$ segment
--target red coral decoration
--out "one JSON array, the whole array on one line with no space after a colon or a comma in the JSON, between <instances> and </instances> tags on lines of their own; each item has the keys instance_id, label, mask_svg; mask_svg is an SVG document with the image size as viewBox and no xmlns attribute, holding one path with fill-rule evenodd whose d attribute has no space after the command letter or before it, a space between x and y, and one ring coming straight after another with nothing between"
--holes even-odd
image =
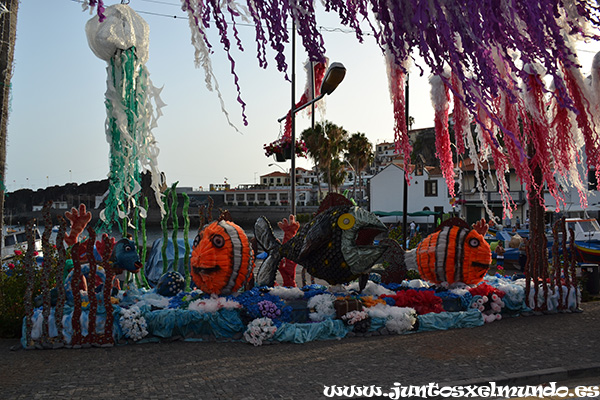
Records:
<instances>
[{"instance_id":1,"label":"red coral decoration","mask_svg":"<svg viewBox=\"0 0 600 400\"><path fill-rule=\"evenodd\" d=\"M435 313L439 313L444 311L442 304L442 299L434 294L434 292L429 290L419 291L412 289L404 291L399 291L394 295L383 295L381 298L389 297L395 299L395 306L400 307L407 307L414 308L417 314L421 315L433 312Z\"/></svg>"},{"instance_id":2,"label":"red coral decoration","mask_svg":"<svg viewBox=\"0 0 600 400\"><path fill-rule=\"evenodd\" d=\"M492 294L495 294L501 298L505 297L505 292L504 292L485 283L481 283L481 284L473 288L469 289L469 293L470 292L472 296L478 296L476 295L491 297Z\"/></svg>"}]
</instances>

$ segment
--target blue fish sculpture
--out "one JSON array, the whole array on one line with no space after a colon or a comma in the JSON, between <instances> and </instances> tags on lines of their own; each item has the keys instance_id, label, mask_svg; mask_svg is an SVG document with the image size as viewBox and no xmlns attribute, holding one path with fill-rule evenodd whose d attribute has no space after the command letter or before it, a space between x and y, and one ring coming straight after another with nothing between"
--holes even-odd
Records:
<instances>
[{"instance_id":1,"label":"blue fish sculpture","mask_svg":"<svg viewBox=\"0 0 600 400\"><path fill-rule=\"evenodd\" d=\"M112 266L116 274L118 274L125 270L132 273L137 273L143 266L141 262L134 242L126 238L123 238L117 242L114 246L110 259Z\"/></svg>"}]
</instances>

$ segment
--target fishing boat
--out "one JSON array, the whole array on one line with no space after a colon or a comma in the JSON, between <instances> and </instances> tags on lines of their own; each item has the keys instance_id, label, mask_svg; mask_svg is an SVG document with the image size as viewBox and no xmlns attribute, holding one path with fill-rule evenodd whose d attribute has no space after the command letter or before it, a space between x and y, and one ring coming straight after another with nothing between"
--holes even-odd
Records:
<instances>
[{"instance_id":1,"label":"fishing boat","mask_svg":"<svg viewBox=\"0 0 600 400\"><path fill-rule=\"evenodd\" d=\"M27 250L28 246L27 234L25 228L20 226L10 226L4 228L2 238L3 242L2 251L2 262L12 259L15 255L15 251L17 250L25 252ZM41 235L37 227L34 227L34 236L35 252L36 250L41 257L42 249Z\"/></svg>"},{"instance_id":2,"label":"fishing boat","mask_svg":"<svg viewBox=\"0 0 600 400\"><path fill-rule=\"evenodd\" d=\"M600 226L596 219L586 218L587 219L577 218L566 218L567 230L573 230L575 237L575 245L576 257L579 262L594 264L600 264Z\"/></svg>"}]
</instances>

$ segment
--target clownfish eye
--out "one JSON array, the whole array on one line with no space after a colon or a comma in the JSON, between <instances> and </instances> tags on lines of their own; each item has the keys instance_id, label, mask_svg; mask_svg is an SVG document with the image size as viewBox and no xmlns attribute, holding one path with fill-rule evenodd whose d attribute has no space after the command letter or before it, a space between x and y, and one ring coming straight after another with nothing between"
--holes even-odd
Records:
<instances>
[{"instance_id":1,"label":"clownfish eye","mask_svg":"<svg viewBox=\"0 0 600 400\"><path fill-rule=\"evenodd\" d=\"M125 251L128 252L132 250L132 247L129 245L125 245L124 248Z\"/></svg>"},{"instance_id":2,"label":"clownfish eye","mask_svg":"<svg viewBox=\"0 0 600 400\"><path fill-rule=\"evenodd\" d=\"M469 245L472 247L478 247L480 245L480 241L476 238L471 238L469 241Z\"/></svg>"},{"instance_id":3,"label":"clownfish eye","mask_svg":"<svg viewBox=\"0 0 600 400\"><path fill-rule=\"evenodd\" d=\"M214 235L211 240L213 245L218 248L220 248L224 246L225 242L224 238L220 235Z\"/></svg>"},{"instance_id":4,"label":"clownfish eye","mask_svg":"<svg viewBox=\"0 0 600 400\"><path fill-rule=\"evenodd\" d=\"M193 248L196 248L200 242L202 238L202 236L201 234L197 234L195 238L192 245Z\"/></svg>"}]
</instances>

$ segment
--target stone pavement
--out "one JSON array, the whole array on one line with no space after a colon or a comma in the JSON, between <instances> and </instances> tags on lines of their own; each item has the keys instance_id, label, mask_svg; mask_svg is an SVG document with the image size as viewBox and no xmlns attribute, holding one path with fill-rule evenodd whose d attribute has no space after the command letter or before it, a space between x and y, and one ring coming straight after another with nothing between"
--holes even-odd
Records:
<instances>
[{"instance_id":1,"label":"stone pavement","mask_svg":"<svg viewBox=\"0 0 600 400\"><path fill-rule=\"evenodd\" d=\"M506 385L536 384L549 381L565 382L577 379L580 384L600 384L600 302L583 303L583 313L575 313L511 318L476 328L402 335L347 338L339 341L320 341L300 345L283 343L256 347L240 342L187 342L179 341L101 348L46 350L22 350L16 340L0 340L0 399L211 399L255 400L270 399L324 399L324 385L375 385L387 389L396 382L405 385L417 385L431 382L459 384L486 384L491 381Z\"/></svg>"}]
</instances>

